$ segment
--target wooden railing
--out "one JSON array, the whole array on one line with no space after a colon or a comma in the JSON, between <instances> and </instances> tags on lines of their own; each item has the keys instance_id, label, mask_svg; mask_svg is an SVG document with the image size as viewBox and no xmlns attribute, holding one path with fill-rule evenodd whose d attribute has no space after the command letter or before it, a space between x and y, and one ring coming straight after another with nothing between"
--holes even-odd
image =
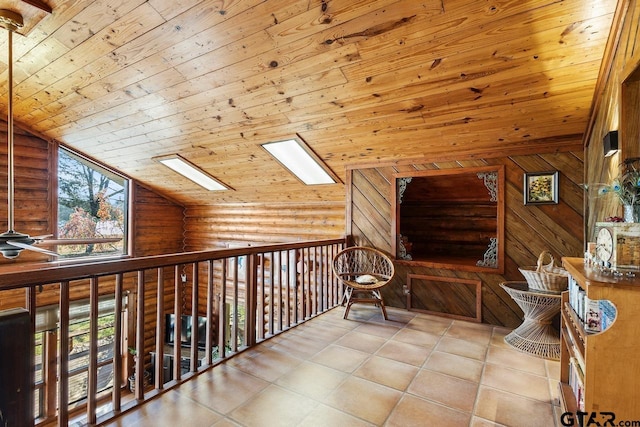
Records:
<instances>
[{"instance_id":1,"label":"wooden railing","mask_svg":"<svg viewBox=\"0 0 640 427\"><path fill-rule=\"evenodd\" d=\"M35 424L67 426L70 421L91 425L111 419L172 388L225 359L267 338L294 326L337 305L342 291L331 269L331 260L345 245L344 238L319 241L257 246L117 260L94 261L83 264L46 263L35 267L18 266L0 269L0 299L25 290L24 304L30 313L35 336L43 314L58 313L53 325L44 326L35 364ZM79 300L86 301L87 316L86 349L75 343L69 327L77 323L76 308ZM85 375L86 396L70 402L70 377L80 375ZM70 350L75 347L87 361L87 366L70 368ZM109 305L111 323L105 326L98 321L103 318L105 300ZM104 339L112 340L107 357L102 356L105 352ZM167 319L173 321L173 327L166 328ZM173 336L174 345L168 345L167 338ZM104 388L105 377L110 385ZM127 388L129 377L132 391Z\"/></svg>"}]
</instances>

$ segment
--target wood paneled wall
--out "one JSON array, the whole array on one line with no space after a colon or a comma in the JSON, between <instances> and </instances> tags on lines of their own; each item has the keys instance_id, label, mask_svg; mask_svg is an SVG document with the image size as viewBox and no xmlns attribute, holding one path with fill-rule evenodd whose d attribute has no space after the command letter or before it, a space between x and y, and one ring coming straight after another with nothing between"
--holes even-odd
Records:
<instances>
[{"instance_id":1,"label":"wood paneled wall","mask_svg":"<svg viewBox=\"0 0 640 427\"><path fill-rule=\"evenodd\" d=\"M503 275L430 268L406 264L396 265L396 276L389 286L382 289L387 305L405 308L406 300L403 290L408 274L415 274L442 277L455 277L467 280L480 280L482 284L482 322L513 327L520 324L523 313L499 285L503 281L524 280L517 267L535 265L539 254L544 250L549 250L558 261L561 256L578 256L582 254L583 206L583 192L581 188L583 165L583 154L579 149L579 141L575 141L579 150L544 154L518 155L463 161L411 164L398 164L352 170L348 209L351 213L351 220L346 233L352 233L357 244L373 246L390 253L393 234L391 227L391 212L395 202L390 199L391 187L394 183L393 173L433 169L441 169L495 165L504 165L506 173L505 271ZM559 203L551 205L523 205L523 173L559 170ZM456 292L469 292L462 299L475 301L473 287L460 287ZM457 304L452 297L452 304Z\"/></svg>"},{"instance_id":2,"label":"wood paneled wall","mask_svg":"<svg viewBox=\"0 0 640 427\"><path fill-rule=\"evenodd\" d=\"M588 192L585 215L586 219L586 241L594 241L595 223L611 216L622 216L622 209L615 197L597 197L597 184L609 184L618 173L620 162L627 158L640 156L640 1L621 0L618 6L602 67L594 102L594 111L586 142L587 160L585 175L585 182L592 186L592 190ZM612 130L619 130L619 143L622 148L620 152L608 158L604 157L602 140L605 134Z\"/></svg>"}]
</instances>

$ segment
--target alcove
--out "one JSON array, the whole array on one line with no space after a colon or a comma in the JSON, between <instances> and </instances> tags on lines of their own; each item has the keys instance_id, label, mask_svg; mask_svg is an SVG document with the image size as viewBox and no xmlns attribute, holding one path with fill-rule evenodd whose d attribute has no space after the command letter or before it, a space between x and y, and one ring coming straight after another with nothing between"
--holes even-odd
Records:
<instances>
[{"instance_id":1,"label":"alcove","mask_svg":"<svg viewBox=\"0 0 640 427\"><path fill-rule=\"evenodd\" d=\"M500 166L421 171L395 174L392 186L395 205L392 228L395 232L392 250L397 262L423 265L429 267L473 271L488 271L501 274L504 270L504 168Z\"/></svg>"}]
</instances>

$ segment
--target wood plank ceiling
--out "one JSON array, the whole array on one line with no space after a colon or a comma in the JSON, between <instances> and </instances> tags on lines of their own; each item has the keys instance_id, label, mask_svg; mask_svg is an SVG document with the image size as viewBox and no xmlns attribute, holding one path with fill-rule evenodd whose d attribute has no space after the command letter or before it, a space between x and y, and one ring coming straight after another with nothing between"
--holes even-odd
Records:
<instances>
[{"instance_id":1,"label":"wood plank ceiling","mask_svg":"<svg viewBox=\"0 0 640 427\"><path fill-rule=\"evenodd\" d=\"M188 205L239 202L342 200L345 192L341 184L306 188L270 158L258 144L300 135L344 182L346 165L413 158L427 161L535 152L550 152L581 140L587 126L596 82L616 1L550 0L210 0L42 0L53 8L24 36L14 36L15 124L83 152ZM151 158L177 152L235 189L212 194L179 177ZM0 35L1 109L7 111L6 31ZM33 7L18 0L0 1L0 6L33 14Z\"/></svg>"}]
</instances>

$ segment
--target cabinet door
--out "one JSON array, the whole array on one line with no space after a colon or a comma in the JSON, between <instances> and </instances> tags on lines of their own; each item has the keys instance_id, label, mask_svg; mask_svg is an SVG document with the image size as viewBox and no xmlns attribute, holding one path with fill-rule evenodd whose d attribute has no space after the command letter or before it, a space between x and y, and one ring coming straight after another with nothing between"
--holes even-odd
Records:
<instances>
[{"instance_id":1,"label":"cabinet door","mask_svg":"<svg viewBox=\"0 0 640 427\"><path fill-rule=\"evenodd\" d=\"M14 309L0 312L0 353L1 357L0 370L0 424L4 427L22 427L34 425L33 408L34 403L33 394L33 341L30 324L30 317L28 311L21 309Z\"/></svg>"}]
</instances>

